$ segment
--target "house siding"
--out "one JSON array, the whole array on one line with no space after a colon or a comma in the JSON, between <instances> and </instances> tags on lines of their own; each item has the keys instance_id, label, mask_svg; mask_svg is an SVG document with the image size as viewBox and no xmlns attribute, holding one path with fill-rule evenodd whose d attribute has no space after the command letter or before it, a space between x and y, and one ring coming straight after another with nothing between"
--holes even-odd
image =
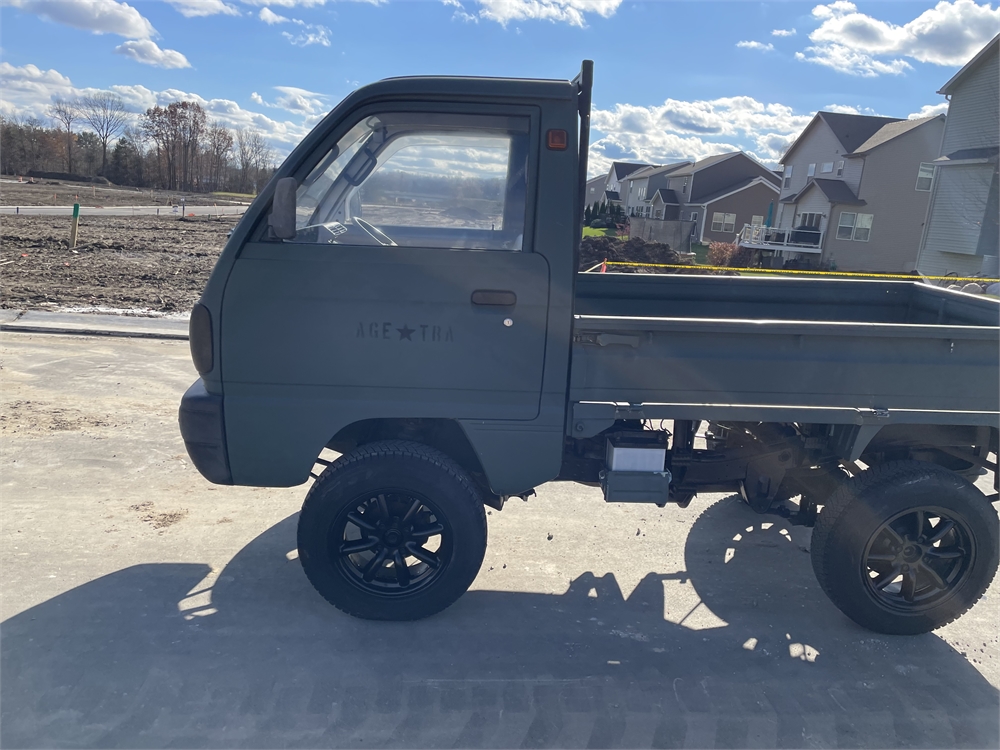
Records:
<instances>
[{"instance_id":1,"label":"house siding","mask_svg":"<svg viewBox=\"0 0 1000 750\"><path fill-rule=\"evenodd\" d=\"M773 200L778 200L776 191L764 184L756 183L734 194L708 204L706 208L702 209L691 206L692 210L699 210L699 222L704 221L703 239L706 243L714 241L727 242L735 242L736 235L746 224L750 224L754 215L766 216L768 204ZM734 233L715 232L711 231L711 219L714 212L736 213L735 229Z\"/></svg>"},{"instance_id":2,"label":"house siding","mask_svg":"<svg viewBox=\"0 0 1000 750\"><path fill-rule=\"evenodd\" d=\"M774 183L775 179L773 172L741 152L729 158L699 170L695 175L689 200L690 203L697 203L705 197L715 194L727 188L749 178L762 177Z\"/></svg>"},{"instance_id":3,"label":"house siding","mask_svg":"<svg viewBox=\"0 0 1000 750\"><path fill-rule=\"evenodd\" d=\"M848 159L839 141L824 121L819 120L810 130L806 138L797 144L790 161L784 162L786 171L789 165L793 167L790 188L782 188L781 197L783 198L801 191L808 181L807 171L809 163L816 163L816 177L837 179L836 172L836 163L841 160L845 160L845 173L842 178L856 194L861 179L862 159ZM823 162L834 161L834 169L832 173L823 174L819 171Z\"/></svg>"},{"instance_id":4,"label":"house siding","mask_svg":"<svg viewBox=\"0 0 1000 750\"><path fill-rule=\"evenodd\" d=\"M864 173L857 196L866 202L865 206L834 206L829 225L831 229L824 244L823 262L836 264L838 270L900 273L914 270L931 192L915 191L920 162L934 161L944 130L943 117L928 122L874 149L864 157ZM873 222L869 241L837 240L836 231L842 211L873 214Z\"/></svg>"},{"instance_id":5,"label":"house siding","mask_svg":"<svg viewBox=\"0 0 1000 750\"><path fill-rule=\"evenodd\" d=\"M1000 114L1000 55L995 53L966 78L952 95L948 112L948 125L944 137L941 154L946 155L962 149L996 146L1000 140L998 121Z\"/></svg>"},{"instance_id":6,"label":"house siding","mask_svg":"<svg viewBox=\"0 0 1000 750\"><path fill-rule=\"evenodd\" d=\"M945 275L949 273L968 275L979 272L983 256L975 254L980 235L980 222L985 206L994 167L991 163L981 165L951 166L938 169L935 181L932 210L929 212L923 247L917 269L925 275Z\"/></svg>"},{"instance_id":7,"label":"house siding","mask_svg":"<svg viewBox=\"0 0 1000 750\"><path fill-rule=\"evenodd\" d=\"M990 184L997 166L995 162L986 164L942 164L937 170L930 199L930 206L916 269L926 275L945 275L951 273L968 276L980 272L983 260L981 253L997 254L999 249L980 246L981 221L990 211L995 218L998 212L997 204L988 205ZM970 70L952 90L947 120L940 153L945 156L964 149L995 147L1000 143L1000 93L1000 54L995 46L975 70Z\"/></svg>"}]
</instances>

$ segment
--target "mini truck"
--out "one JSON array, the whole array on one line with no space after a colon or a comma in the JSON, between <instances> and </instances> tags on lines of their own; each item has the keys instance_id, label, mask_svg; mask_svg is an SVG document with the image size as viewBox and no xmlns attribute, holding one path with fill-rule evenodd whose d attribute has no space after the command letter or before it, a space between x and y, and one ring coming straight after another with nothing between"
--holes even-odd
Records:
<instances>
[{"instance_id":1,"label":"mini truck","mask_svg":"<svg viewBox=\"0 0 1000 750\"><path fill-rule=\"evenodd\" d=\"M440 612L462 595L477 576L487 545L486 511L554 479L600 486L607 501L688 505L698 492L737 492L753 510L814 526L810 556L820 585L836 606L857 623L883 633L916 634L939 627L966 612L984 593L998 566L997 494L986 495L971 482L988 469L996 482L1000 400L1000 303L910 281L645 274L578 274L593 69L587 60L573 81L443 77L394 78L357 89L328 114L288 157L233 231L190 318L190 346L199 377L180 402L180 429L194 466L215 484L286 487L314 479L298 518L298 555L309 581L334 606L360 618L410 620Z\"/></svg>"}]
</instances>

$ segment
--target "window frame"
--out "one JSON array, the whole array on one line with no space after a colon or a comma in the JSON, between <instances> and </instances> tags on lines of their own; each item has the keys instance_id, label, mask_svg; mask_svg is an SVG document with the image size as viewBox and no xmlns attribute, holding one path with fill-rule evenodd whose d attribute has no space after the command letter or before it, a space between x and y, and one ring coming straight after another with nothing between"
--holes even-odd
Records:
<instances>
[{"instance_id":1,"label":"window frame","mask_svg":"<svg viewBox=\"0 0 1000 750\"><path fill-rule=\"evenodd\" d=\"M711 231L716 232L723 232L723 228L725 224L725 212L713 212L711 226ZM718 219L718 221L716 217L722 217Z\"/></svg>"},{"instance_id":2,"label":"window frame","mask_svg":"<svg viewBox=\"0 0 1000 750\"><path fill-rule=\"evenodd\" d=\"M920 192L930 192L933 188L934 180L936 176L937 166L932 163L927 163L921 162L918 167L918 173L915 185L914 190ZM921 180L928 180L926 188L920 188ZM921 174L928 167L930 171L930 176L928 177Z\"/></svg>"},{"instance_id":3,"label":"window frame","mask_svg":"<svg viewBox=\"0 0 1000 750\"><path fill-rule=\"evenodd\" d=\"M869 242L873 223L874 215L858 213L854 229L852 240L860 242ZM862 217L867 217L867 226L864 227L860 226ZM858 236L859 229L867 231L867 234L862 238Z\"/></svg>"},{"instance_id":4,"label":"window frame","mask_svg":"<svg viewBox=\"0 0 1000 750\"><path fill-rule=\"evenodd\" d=\"M836 237L837 240L851 241L853 237L854 228L856 224L857 212L841 211L838 222ZM848 229L845 236L841 236L842 227ZM846 224L844 220L849 216L851 217L850 224Z\"/></svg>"},{"instance_id":5,"label":"window frame","mask_svg":"<svg viewBox=\"0 0 1000 750\"><path fill-rule=\"evenodd\" d=\"M786 165L783 171L783 181L782 188L786 189L790 188L792 177L793 179L793 165Z\"/></svg>"},{"instance_id":6,"label":"window frame","mask_svg":"<svg viewBox=\"0 0 1000 750\"><path fill-rule=\"evenodd\" d=\"M413 250L450 252L459 249L475 252L514 252L533 253L536 218L533 208L537 203L538 179L540 160L541 113L539 107L533 105L479 104L466 104L458 105L441 102L422 102L410 100L394 102L373 101L346 112L343 117L303 153L300 159L280 176L294 177L299 185L342 138L359 123L370 117L387 113L477 118L521 118L527 120L527 157L521 249L515 251L503 249L484 250L461 248L433 247L424 248L413 246ZM270 200L260 210L254 220L254 224L240 252L254 244L260 243L284 249L318 247L310 243L274 240L269 232L268 218L271 210Z\"/></svg>"},{"instance_id":7,"label":"window frame","mask_svg":"<svg viewBox=\"0 0 1000 750\"><path fill-rule=\"evenodd\" d=\"M820 169L821 174L833 173L834 169L834 162L825 162L821 164ZM829 166L829 169L826 168Z\"/></svg>"},{"instance_id":8,"label":"window frame","mask_svg":"<svg viewBox=\"0 0 1000 750\"><path fill-rule=\"evenodd\" d=\"M734 213L724 213L724 222L723 233L729 234L735 232L736 214Z\"/></svg>"},{"instance_id":9,"label":"window frame","mask_svg":"<svg viewBox=\"0 0 1000 750\"><path fill-rule=\"evenodd\" d=\"M842 177L844 173L845 167L845 160L838 160L836 168L836 177Z\"/></svg>"},{"instance_id":10,"label":"window frame","mask_svg":"<svg viewBox=\"0 0 1000 750\"><path fill-rule=\"evenodd\" d=\"M807 170L807 177L813 177L815 176L817 164L815 163L809 163Z\"/></svg>"}]
</instances>

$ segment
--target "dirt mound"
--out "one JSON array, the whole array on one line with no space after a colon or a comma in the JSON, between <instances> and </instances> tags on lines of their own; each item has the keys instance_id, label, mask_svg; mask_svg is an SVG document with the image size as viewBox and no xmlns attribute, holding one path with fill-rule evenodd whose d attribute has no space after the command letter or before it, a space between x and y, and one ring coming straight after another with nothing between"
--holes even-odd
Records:
<instances>
[{"instance_id":1,"label":"dirt mound","mask_svg":"<svg viewBox=\"0 0 1000 750\"><path fill-rule=\"evenodd\" d=\"M688 260L684 259L666 243L647 242L637 237L624 241L606 237L587 237L583 239L580 255L580 270L587 270L604 261L663 264L691 264ZM672 269L614 266L612 271L619 272L648 273L653 272L682 272L681 269Z\"/></svg>"}]
</instances>

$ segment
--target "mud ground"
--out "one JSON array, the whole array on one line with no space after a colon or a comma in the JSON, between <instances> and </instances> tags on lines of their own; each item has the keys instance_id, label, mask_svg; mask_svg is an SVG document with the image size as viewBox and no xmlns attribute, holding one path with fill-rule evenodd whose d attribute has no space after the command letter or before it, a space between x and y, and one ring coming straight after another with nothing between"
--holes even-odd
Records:
<instances>
[{"instance_id":1,"label":"mud ground","mask_svg":"<svg viewBox=\"0 0 1000 750\"><path fill-rule=\"evenodd\" d=\"M70 217L4 216L0 220L0 307L41 310L83 308L79 311L114 309L127 310L134 314L186 312L197 300L237 217L183 219L176 217L121 217L81 218L77 249L69 249Z\"/></svg>"}]
</instances>

